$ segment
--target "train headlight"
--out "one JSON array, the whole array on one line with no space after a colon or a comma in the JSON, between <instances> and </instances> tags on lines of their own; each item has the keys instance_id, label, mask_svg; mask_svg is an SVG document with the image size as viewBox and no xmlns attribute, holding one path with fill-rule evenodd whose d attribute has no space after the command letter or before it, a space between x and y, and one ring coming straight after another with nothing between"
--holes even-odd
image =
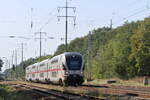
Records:
<instances>
[{"instance_id":1,"label":"train headlight","mask_svg":"<svg viewBox=\"0 0 150 100\"><path fill-rule=\"evenodd\" d=\"M67 71L64 73L67 75L70 73Z\"/></svg>"}]
</instances>

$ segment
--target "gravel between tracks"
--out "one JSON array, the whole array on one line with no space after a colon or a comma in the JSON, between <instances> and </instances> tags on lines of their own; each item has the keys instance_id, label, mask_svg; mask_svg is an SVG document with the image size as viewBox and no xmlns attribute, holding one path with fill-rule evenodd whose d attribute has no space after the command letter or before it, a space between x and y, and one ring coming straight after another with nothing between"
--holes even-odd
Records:
<instances>
[{"instance_id":1,"label":"gravel between tracks","mask_svg":"<svg viewBox=\"0 0 150 100\"><path fill-rule=\"evenodd\" d=\"M147 99L149 98L150 100L150 93L149 88L144 87L140 87L124 86L120 86L106 85L106 84L103 86L96 87L92 86L94 87L86 86L73 87L67 86L69 87L63 87L55 85L44 84L34 83L29 82L15 81L12 81L8 82L1 82L0 84L25 84L32 85L45 88L49 89L53 89L56 90L69 92L74 93L85 95L85 94L87 95L99 97L101 98L106 96L105 95L116 95L121 96L119 95L123 96L121 95L127 96L131 96L139 98ZM104 95L100 95L101 94L102 94ZM142 99L138 99L140 100Z\"/></svg>"}]
</instances>

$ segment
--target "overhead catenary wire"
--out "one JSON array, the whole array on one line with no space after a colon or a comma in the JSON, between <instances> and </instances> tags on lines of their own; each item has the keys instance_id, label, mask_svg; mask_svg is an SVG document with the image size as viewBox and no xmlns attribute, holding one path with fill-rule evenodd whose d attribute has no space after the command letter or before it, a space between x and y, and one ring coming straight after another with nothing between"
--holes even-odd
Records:
<instances>
[{"instance_id":1,"label":"overhead catenary wire","mask_svg":"<svg viewBox=\"0 0 150 100\"><path fill-rule=\"evenodd\" d=\"M49 12L48 17L51 16L50 18L47 18L47 17L42 20L40 22L42 22L44 20L47 19L47 21L43 25L40 26L39 30L43 29L44 27L46 27L55 17L57 15L57 11L54 11L57 10L57 7L53 8L51 12ZM59 4L60 5L64 0L61 0ZM55 13L54 12L55 12ZM54 13L54 14L53 14Z\"/></svg>"},{"instance_id":2,"label":"overhead catenary wire","mask_svg":"<svg viewBox=\"0 0 150 100\"><path fill-rule=\"evenodd\" d=\"M134 0L134 1L126 5L130 6L133 5L135 6L136 3L139 3L137 2L141 0Z\"/></svg>"},{"instance_id":3,"label":"overhead catenary wire","mask_svg":"<svg viewBox=\"0 0 150 100\"><path fill-rule=\"evenodd\" d=\"M53 9L53 10L48 14L48 16L51 16L50 18L47 19L47 21L39 28L42 29L47 26L47 25L50 24L51 21L55 18L55 16L57 16L57 12L55 12L55 10L58 10L57 7ZM62 0L60 1L59 5L62 4L63 1L65 0ZM72 2L72 0L70 0L68 2L69 5ZM41 22L42 20L40 21ZM55 12L55 13L54 12ZM54 14L53 14L54 13Z\"/></svg>"},{"instance_id":4,"label":"overhead catenary wire","mask_svg":"<svg viewBox=\"0 0 150 100\"><path fill-rule=\"evenodd\" d=\"M128 19L129 18L134 16L138 14L146 11L150 9L150 8L146 8L144 9L143 9L132 14L123 18L122 19L117 21L114 23L113 22L113 26L115 24L117 24L123 21Z\"/></svg>"},{"instance_id":5,"label":"overhead catenary wire","mask_svg":"<svg viewBox=\"0 0 150 100\"><path fill-rule=\"evenodd\" d=\"M134 16L147 10L150 8L149 5L149 0L147 0L147 4L146 5L145 4L146 8L139 11L139 9L136 9L136 12L130 15L125 17L121 18L121 16L120 14L119 17L120 18L122 19L120 19L111 24L113 25L117 24L129 18ZM130 7L133 5L135 6L136 3L138 3L138 1L143 1L141 0L135 0L132 2L127 4L129 8ZM112 15L118 15L118 14L115 13L117 12L113 12ZM114 18L111 18L112 21ZM142 8L143 8L143 7L142 6ZM120 9L121 9L121 8L120 7ZM140 9L141 9L141 8L140 7ZM135 10L134 9L134 11L135 11Z\"/></svg>"}]
</instances>

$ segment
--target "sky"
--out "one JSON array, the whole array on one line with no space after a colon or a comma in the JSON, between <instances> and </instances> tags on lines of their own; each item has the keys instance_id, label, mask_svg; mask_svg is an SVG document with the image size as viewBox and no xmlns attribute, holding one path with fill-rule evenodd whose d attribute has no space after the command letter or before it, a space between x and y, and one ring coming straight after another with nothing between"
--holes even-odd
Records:
<instances>
[{"instance_id":1,"label":"sky","mask_svg":"<svg viewBox=\"0 0 150 100\"><path fill-rule=\"evenodd\" d=\"M44 39L42 40L42 55L53 54L57 49L59 45L66 41L60 39L65 37L65 19L61 18L59 22L57 16L66 14L65 13L64 9L60 9L59 14L57 8L65 6L65 0L0 0L0 43L1 47L0 52L0 58L5 61L5 66L7 61L12 61L12 57L14 50L17 50L17 61L19 65L21 58L21 43L24 43L24 60L33 57L39 57L39 39L34 39L39 37L39 35L35 33L40 31L48 33L42 35ZM75 14L72 9L69 9L69 15L77 16L76 19L76 25L74 28L74 22L72 18L69 19L69 23L68 42L78 37L82 37L88 34L88 32L99 27L110 26L110 20L112 19L113 24L113 28L123 25L124 22L128 20L129 22L133 21L142 20L150 15L150 0L68 0L69 6L73 7L77 7ZM9 36L23 37L27 37L29 39L17 38L9 38ZM54 39L45 39L48 37L54 37ZM3 66L3 71L9 67ZM31 22L33 23L33 27L31 29Z\"/></svg>"}]
</instances>

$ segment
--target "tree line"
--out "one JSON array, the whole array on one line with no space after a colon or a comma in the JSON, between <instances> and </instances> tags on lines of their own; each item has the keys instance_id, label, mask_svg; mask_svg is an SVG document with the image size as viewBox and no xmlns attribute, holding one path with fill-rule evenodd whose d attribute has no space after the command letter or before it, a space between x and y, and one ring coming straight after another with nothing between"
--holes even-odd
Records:
<instances>
[{"instance_id":1,"label":"tree line","mask_svg":"<svg viewBox=\"0 0 150 100\"><path fill-rule=\"evenodd\" d=\"M70 43L68 47L69 47L69 51L73 51L80 52L83 56L84 54L85 64L85 76L90 79L105 78L119 77L120 78L126 79L138 76L150 76L150 18L146 18L142 21L132 22L125 22L124 25L113 29L106 27L95 29L93 31L89 39L89 35L79 38L77 38ZM65 52L65 45L63 44L58 47L58 48L55 54L56 55L61 54L59 53ZM89 42L87 41L90 41L90 48L87 46L89 46ZM90 49L90 54L89 52ZM90 61L89 59L90 56Z\"/></svg>"},{"instance_id":2,"label":"tree line","mask_svg":"<svg viewBox=\"0 0 150 100\"><path fill-rule=\"evenodd\" d=\"M79 52L84 56L85 76L88 79L108 78L117 77L127 79L132 78L138 76L150 76L150 18L146 18L142 21L132 22L125 22L123 25L116 28L112 29L108 27L104 27L92 30L91 32L92 33L85 36L72 40L68 45L68 51L71 52ZM39 58L34 59L32 58L25 61L18 65L17 69L22 68L22 73L20 70L20 76L24 77L24 68L31 64L32 64L39 61ZM54 54L55 55L43 57L42 59L45 59L62 53L65 52L65 45L63 44L59 46ZM18 72L19 71L13 71L14 74Z\"/></svg>"}]
</instances>

